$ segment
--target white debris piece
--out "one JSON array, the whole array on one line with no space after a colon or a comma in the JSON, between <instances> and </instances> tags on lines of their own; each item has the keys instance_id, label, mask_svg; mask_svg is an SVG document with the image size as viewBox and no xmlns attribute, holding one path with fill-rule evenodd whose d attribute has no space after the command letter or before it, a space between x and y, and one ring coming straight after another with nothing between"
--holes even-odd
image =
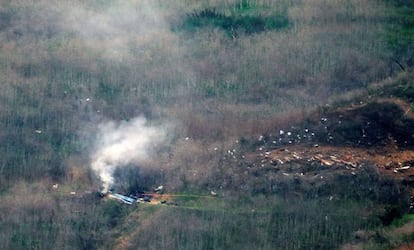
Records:
<instances>
[{"instance_id":1,"label":"white debris piece","mask_svg":"<svg viewBox=\"0 0 414 250\"><path fill-rule=\"evenodd\" d=\"M57 183L55 184L51 187L55 190L57 190L59 186Z\"/></svg>"},{"instance_id":2,"label":"white debris piece","mask_svg":"<svg viewBox=\"0 0 414 250\"><path fill-rule=\"evenodd\" d=\"M163 190L163 186L161 186L163 185L159 186L153 190L156 192L160 192L159 191Z\"/></svg>"},{"instance_id":3,"label":"white debris piece","mask_svg":"<svg viewBox=\"0 0 414 250\"><path fill-rule=\"evenodd\" d=\"M280 130L279 133L281 135L283 135L285 132L282 130Z\"/></svg>"},{"instance_id":4,"label":"white debris piece","mask_svg":"<svg viewBox=\"0 0 414 250\"><path fill-rule=\"evenodd\" d=\"M408 166L404 166L402 167L396 168L397 171L406 170L410 169L410 166L406 165Z\"/></svg>"},{"instance_id":5,"label":"white debris piece","mask_svg":"<svg viewBox=\"0 0 414 250\"><path fill-rule=\"evenodd\" d=\"M295 152L293 152L292 155L295 159L301 159L301 157Z\"/></svg>"},{"instance_id":6,"label":"white debris piece","mask_svg":"<svg viewBox=\"0 0 414 250\"><path fill-rule=\"evenodd\" d=\"M40 134L42 133L42 130L35 130L35 133Z\"/></svg>"}]
</instances>

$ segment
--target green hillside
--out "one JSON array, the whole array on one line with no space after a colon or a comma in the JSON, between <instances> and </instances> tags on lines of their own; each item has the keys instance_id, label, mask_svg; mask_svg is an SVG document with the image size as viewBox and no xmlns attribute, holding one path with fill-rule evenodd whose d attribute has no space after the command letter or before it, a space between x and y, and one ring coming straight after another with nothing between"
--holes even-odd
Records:
<instances>
[{"instance_id":1,"label":"green hillside","mask_svg":"<svg viewBox=\"0 0 414 250\"><path fill-rule=\"evenodd\" d=\"M0 0L0 249L337 249L351 240L356 230L375 231L390 225L383 220L391 210L399 213L394 219L408 212L409 188L395 180L380 176L369 166L350 189L346 182L337 181L335 190L345 190L331 202L327 186L295 187L295 180L278 181L264 170L252 171L247 158L257 152L259 136L295 130L294 126L306 123L315 110L351 104L366 98L399 98L413 107L414 25L414 2L401 0L225 0L221 1L157 0L105 1ZM162 184L168 193L189 195L177 198L174 206L140 204L131 206L99 198L97 194L104 182L93 166L98 160L111 170L114 190L126 194L149 192ZM384 240L384 249L391 249L411 240ZM105 149L116 151L110 142L128 149L114 159ZM379 247L380 240L369 243ZM140 126L130 127L135 120ZM101 160L100 153L109 155Z\"/></svg>"}]
</instances>

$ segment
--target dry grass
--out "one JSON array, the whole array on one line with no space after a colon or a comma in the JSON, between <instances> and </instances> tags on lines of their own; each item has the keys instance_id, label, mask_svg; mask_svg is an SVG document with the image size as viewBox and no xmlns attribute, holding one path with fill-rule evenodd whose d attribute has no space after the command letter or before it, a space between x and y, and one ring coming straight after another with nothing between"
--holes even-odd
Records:
<instances>
[{"instance_id":1,"label":"dry grass","mask_svg":"<svg viewBox=\"0 0 414 250\"><path fill-rule=\"evenodd\" d=\"M223 161L229 150L239 150L241 138L253 138L289 127L306 117L311 109L329 103L345 90L356 91L393 73L389 66L391 54L382 38L384 10L380 1L359 0L307 1L293 0L159 1L73 1L62 3L56 0L26 0L10 1L0 0L0 21L6 21L7 25L0 24L0 154L0 190L8 192L1 196L2 225L1 249L13 246L22 248L91 248L106 245L99 233L112 230L113 218L120 208L110 203L95 205L82 199L67 202L52 191L50 177L65 183L65 191L88 189L97 185L87 163L91 134L99 121L107 119L126 120L143 113L152 121L172 120L176 127L169 132L170 142L162 147L158 155L143 165L147 187L158 181L173 191L198 190L206 192L225 183L249 190L239 162ZM253 233L264 244L270 226L265 215L256 223L254 216L245 219L236 215L225 221L228 227L222 227L222 214L197 213L188 215L184 211L179 218L169 211L161 211L150 218L140 217L142 227L128 238L119 238L119 248L152 247L144 244L154 239L161 241L160 246L177 245L189 235L189 249L232 246L239 224L254 226ZM230 36L220 28L203 27L194 31L176 30L172 24L179 23L189 14L209 7L225 14L252 15L269 15L286 11L290 23L286 29ZM245 238L252 237L248 227L243 227ZM267 179L257 177L257 187L265 183ZM44 243L49 239L56 239L56 245ZM299 223L296 217L285 223ZM228 229L232 230L228 237L222 233ZM183 229L182 217L189 223ZM44 242L29 237L32 233ZM28 181L15 184L21 178ZM12 237L19 245L13 245ZM265 249L271 245L260 245Z\"/></svg>"}]
</instances>

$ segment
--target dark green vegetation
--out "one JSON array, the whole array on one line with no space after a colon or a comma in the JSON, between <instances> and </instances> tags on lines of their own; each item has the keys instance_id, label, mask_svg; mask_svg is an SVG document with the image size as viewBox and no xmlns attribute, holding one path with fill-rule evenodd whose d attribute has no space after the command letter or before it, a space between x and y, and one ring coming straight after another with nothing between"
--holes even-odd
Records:
<instances>
[{"instance_id":1,"label":"dark green vegetation","mask_svg":"<svg viewBox=\"0 0 414 250\"><path fill-rule=\"evenodd\" d=\"M237 8L235 13L228 15L219 13L216 9L206 9L191 14L186 17L182 29L189 30L206 26L218 27L218 28L222 29L232 36L238 36L238 33L243 32L247 34L250 34L262 32L270 30L286 28L289 23L287 13L277 13L270 16L257 15L260 13L255 13L254 15L248 14L239 14L239 12L243 13L256 7L245 4Z\"/></svg>"},{"instance_id":2,"label":"dark green vegetation","mask_svg":"<svg viewBox=\"0 0 414 250\"><path fill-rule=\"evenodd\" d=\"M402 98L413 106L413 4L409 1L343 0L321 1L288 0L164 1L64 1L0 1L0 249L294 249L334 249L351 240L356 230L380 230L408 212L407 191L398 182L381 176L368 165L364 174L353 177L337 175L333 182L323 182L310 186L293 178L277 179L271 170L251 169L241 157L256 150L256 141L260 134L277 132L301 121L313 110L341 98L337 105L355 102L355 93L374 98ZM108 120L129 120L140 115L145 116L151 124L169 124L168 143L161 145L151 161L115 173L121 191L150 190L162 183L168 192L208 195L212 190L220 194L215 198L177 198L178 206L129 206L99 199L94 194L101 184L89 167L98 123ZM378 234L371 244L378 246L385 236ZM384 246L389 248L399 245L384 240ZM60 184L57 189L51 188L55 182Z\"/></svg>"},{"instance_id":3,"label":"dark green vegetation","mask_svg":"<svg viewBox=\"0 0 414 250\"><path fill-rule=\"evenodd\" d=\"M388 44L395 53L395 60L398 65L401 61L400 67L404 69L404 65L408 64L410 66L414 66L414 60L413 56L414 46L414 3L411 1L406 1L402 0L400 1L388 1L394 8L390 15L390 21L386 35Z\"/></svg>"}]
</instances>

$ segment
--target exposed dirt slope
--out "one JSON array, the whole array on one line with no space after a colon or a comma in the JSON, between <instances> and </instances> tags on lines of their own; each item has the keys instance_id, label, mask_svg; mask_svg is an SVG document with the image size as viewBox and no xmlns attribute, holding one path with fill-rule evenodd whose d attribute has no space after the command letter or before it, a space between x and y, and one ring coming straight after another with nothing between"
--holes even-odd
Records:
<instances>
[{"instance_id":1,"label":"exposed dirt slope","mask_svg":"<svg viewBox=\"0 0 414 250\"><path fill-rule=\"evenodd\" d=\"M312 113L302 122L289 128L278 129L272 134L261 136L255 144L256 152L246 154L245 159L250 167L249 172L254 175L265 176L269 179L290 180L288 186L297 185L292 190L299 195L306 195L306 190L320 186L325 186L318 190L334 199L343 192L339 183L349 183L349 185L358 185L356 178L367 173L367 169L375 172L380 177L371 183L386 179L390 179L407 189L411 197L410 212L413 212L414 182L414 106L413 97L407 93L413 92L414 86L413 74L406 74L395 82L375 87L369 95L361 95L345 104L328 106L322 108ZM346 245L344 249L362 249L364 243L373 239L369 236L367 239ZM401 227L403 235L414 235L414 229L411 222ZM389 213L382 218L385 226L392 222L397 217ZM401 249L413 249L413 243L402 243ZM397 229L394 234L399 234Z\"/></svg>"},{"instance_id":2,"label":"exposed dirt slope","mask_svg":"<svg viewBox=\"0 0 414 250\"><path fill-rule=\"evenodd\" d=\"M300 123L290 127L276 130L273 134L261 136L256 144L257 152L247 155L247 161L256 169L270 169L278 171L285 176L298 176L303 179L316 177L321 178L325 175L336 173L356 175L365 165L374 166L380 174L389 176L403 182L405 184L414 186L414 114L413 110L414 104L413 98L409 93L414 92L414 73L403 73L394 80L388 80L382 83L378 84L350 100L342 101L342 103L324 107L312 113Z\"/></svg>"}]
</instances>

